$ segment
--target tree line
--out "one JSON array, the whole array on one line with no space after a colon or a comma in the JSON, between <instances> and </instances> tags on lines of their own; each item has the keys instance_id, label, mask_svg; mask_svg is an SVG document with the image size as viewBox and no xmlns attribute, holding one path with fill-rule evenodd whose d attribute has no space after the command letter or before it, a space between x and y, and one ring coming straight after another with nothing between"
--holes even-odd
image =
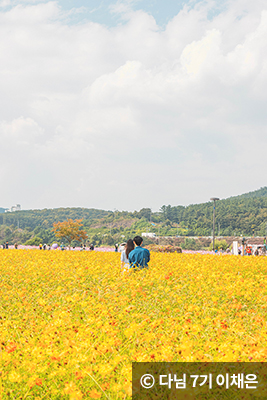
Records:
<instances>
[{"instance_id":1,"label":"tree line","mask_svg":"<svg viewBox=\"0 0 267 400\"><path fill-rule=\"evenodd\" d=\"M88 236L88 241L93 242L97 245L104 244L111 245L115 243L144 232L152 232L159 236L211 236L212 232L213 202L181 206L163 205L158 212L154 212L149 208L143 208L138 211L131 212L125 211L111 211L82 208L65 208L34 210L27 210L4 213L0 213L0 241L8 241L16 243L38 245L38 241L51 243L57 240L53 231L53 224L71 219L78 219L83 221L83 226ZM256 191L225 199L216 202L216 227L215 235L220 236L234 236L238 235L249 236L265 236L267 232L267 186Z\"/></svg>"}]
</instances>

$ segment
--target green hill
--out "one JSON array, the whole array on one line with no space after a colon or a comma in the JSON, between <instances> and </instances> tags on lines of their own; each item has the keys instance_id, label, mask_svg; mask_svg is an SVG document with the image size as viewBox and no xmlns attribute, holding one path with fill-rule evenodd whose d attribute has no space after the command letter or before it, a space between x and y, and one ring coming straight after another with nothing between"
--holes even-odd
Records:
<instances>
[{"instance_id":1,"label":"green hill","mask_svg":"<svg viewBox=\"0 0 267 400\"><path fill-rule=\"evenodd\" d=\"M23 229L28 228L33 231L36 227L52 228L54 222L63 221L69 218L72 219L83 219L88 220L101 218L108 215L113 212L108 211L93 209L81 208L57 208L55 209L29 210L18 211L14 212L10 212L0 215L0 224L7 225L17 225Z\"/></svg>"},{"instance_id":2,"label":"green hill","mask_svg":"<svg viewBox=\"0 0 267 400\"><path fill-rule=\"evenodd\" d=\"M251 198L266 197L267 197L267 187L263 187L255 191L246 193L241 195L230 197L229 199Z\"/></svg>"},{"instance_id":3,"label":"green hill","mask_svg":"<svg viewBox=\"0 0 267 400\"><path fill-rule=\"evenodd\" d=\"M239 235L249 236L250 235L265 235L267 226L267 186L256 191L220 200L216 202L216 234L224 236ZM210 201L205 203L192 205L186 207L178 206L179 207L163 206L162 210L165 220L178 223L180 227L185 229L187 235L195 236L210 235L212 228L213 202Z\"/></svg>"},{"instance_id":4,"label":"green hill","mask_svg":"<svg viewBox=\"0 0 267 400\"><path fill-rule=\"evenodd\" d=\"M97 244L107 244L111 245L116 242L120 242L127 238L143 232L153 232L157 235L164 236L210 236L212 231L213 201L204 203L181 206L162 205L160 212L154 213L147 207L135 212L119 211L114 212L102 210L82 208L64 208L37 210L27 210L0 214L0 240L7 240L11 242L38 244L40 241L48 243L56 241L52 230L54 222L63 221L69 218L74 219L83 219L84 227L88 234L89 240ZM252 235L263 236L267 234L267 186L255 191L216 201L216 236L231 236L235 235L252 236Z\"/></svg>"}]
</instances>

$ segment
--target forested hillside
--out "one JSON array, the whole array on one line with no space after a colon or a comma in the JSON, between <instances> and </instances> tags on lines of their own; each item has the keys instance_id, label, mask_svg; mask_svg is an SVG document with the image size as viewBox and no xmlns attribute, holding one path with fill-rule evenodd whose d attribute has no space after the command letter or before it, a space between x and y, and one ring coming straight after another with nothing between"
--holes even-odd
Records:
<instances>
[{"instance_id":1,"label":"forested hillside","mask_svg":"<svg viewBox=\"0 0 267 400\"><path fill-rule=\"evenodd\" d=\"M153 212L148 208L144 208L139 211L131 212L108 211L82 208L67 208L36 210L27 210L0 214L0 240L20 243L37 244L39 241L49 243L56 240L52 231L53 223L69 219L83 219L84 227L89 237L88 241L98 244L113 244L117 241L123 241L124 239L143 232L154 232L158 236L210 236L212 231L213 201L204 203L182 206L163 205L159 212ZM225 236L239 235L248 236L256 235L263 236L267 234L267 186L256 191L225 199L216 202L216 235Z\"/></svg>"},{"instance_id":2,"label":"forested hillside","mask_svg":"<svg viewBox=\"0 0 267 400\"><path fill-rule=\"evenodd\" d=\"M256 191L222 200L216 202L216 234L224 236L239 235L265 235L267 224L267 188L265 187ZM184 235L194 235L198 236L203 235L210 235L212 228L213 202L208 202L200 204L190 205L186 207L180 206L173 207L169 206L163 206L161 210L166 221L174 222L178 223Z\"/></svg>"},{"instance_id":3,"label":"forested hillside","mask_svg":"<svg viewBox=\"0 0 267 400\"><path fill-rule=\"evenodd\" d=\"M69 218L72 219L81 219L88 220L101 218L110 214L112 212L103 210L80 208L58 208L54 209L32 210L27 210L12 212L4 213L0 214L0 224L9 226L11 225L15 225L23 229L27 228L33 230L37 227L52 228L54 222L63 221Z\"/></svg>"}]
</instances>

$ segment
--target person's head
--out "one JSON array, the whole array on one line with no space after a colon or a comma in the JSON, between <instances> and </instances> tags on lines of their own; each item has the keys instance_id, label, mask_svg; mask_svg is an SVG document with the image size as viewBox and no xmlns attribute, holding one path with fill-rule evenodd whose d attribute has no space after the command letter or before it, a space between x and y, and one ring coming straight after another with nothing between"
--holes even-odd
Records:
<instances>
[{"instance_id":1,"label":"person's head","mask_svg":"<svg viewBox=\"0 0 267 400\"><path fill-rule=\"evenodd\" d=\"M141 245L143 241L142 237L138 236L136 236L133 240L136 245L139 246Z\"/></svg>"},{"instance_id":2,"label":"person's head","mask_svg":"<svg viewBox=\"0 0 267 400\"><path fill-rule=\"evenodd\" d=\"M132 239L129 239L126 244L125 249L125 251L127 259L128 259L129 253L135 248L134 243Z\"/></svg>"}]
</instances>

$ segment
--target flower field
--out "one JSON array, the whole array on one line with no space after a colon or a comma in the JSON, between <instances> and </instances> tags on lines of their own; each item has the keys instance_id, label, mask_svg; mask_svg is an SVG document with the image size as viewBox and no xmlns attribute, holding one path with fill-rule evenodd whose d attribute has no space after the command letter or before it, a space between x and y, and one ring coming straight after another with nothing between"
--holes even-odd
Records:
<instances>
[{"instance_id":1,"label":"flower field","mask_svg":"<svg viewBox=\"0 0 267 400\"><path fill-rule=\"evenodd\" d=\"M221 256L194 254L173 254L151 253L150 270L122 275L120 267L120 254L113 252L87 252L23 250L0 250L0 321L1 355L0 399L72 399L131 399L131 361L267 361L267 290L266 285L267 257L253 257Z\"/></svg>"}]
</instances>

